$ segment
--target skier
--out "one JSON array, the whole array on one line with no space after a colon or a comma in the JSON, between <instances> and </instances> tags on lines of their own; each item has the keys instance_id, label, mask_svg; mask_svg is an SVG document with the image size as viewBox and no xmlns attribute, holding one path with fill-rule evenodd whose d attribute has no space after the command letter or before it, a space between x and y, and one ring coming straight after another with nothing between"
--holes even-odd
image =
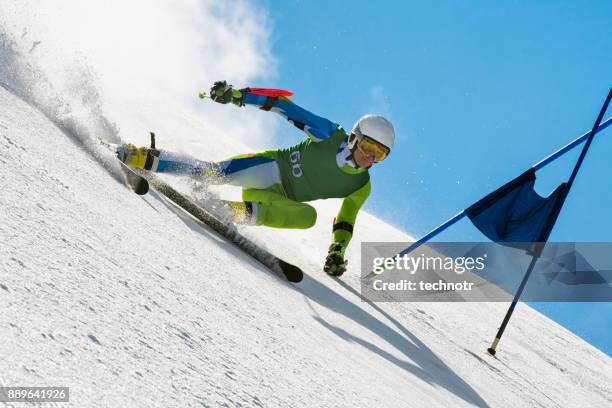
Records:
<instances>
[{"instance_id":1,"label":"skier","mask_svg":"<svg viewBox=\"0 0 612 408\"><path fill-rule=\"evenodd\" d=\"M310 228L315 224L317 215L315 209L304 202L318 199L337 198L344 199L333 225L332 240L323 270L333 276L341 276L346 270L345 252L351 239L356 218L359 210L370 194L371 188L368 170L372 165L385 159L393 146L395 137L394 128L388 120L378 115L365 115L355 123L350 135L339 125L299 107L284 95L270 96L259 94L249 88L235 89L225 81L218 81L211 87L210 96L213 101L223 104L231 103L237 106L252 105L266 111L276 112L307 134L308 138L298 144L288 148L241 155L219 162L205 162L189 156L145 147L138 148L132 144L121 145L117 150L118 158L128 165L156 172L170 172L208 178L212 183L242 186L242 202L226 201L231 211L233 222L237 224L260 225L277 228Z\"/></svg>"}]
</instances>

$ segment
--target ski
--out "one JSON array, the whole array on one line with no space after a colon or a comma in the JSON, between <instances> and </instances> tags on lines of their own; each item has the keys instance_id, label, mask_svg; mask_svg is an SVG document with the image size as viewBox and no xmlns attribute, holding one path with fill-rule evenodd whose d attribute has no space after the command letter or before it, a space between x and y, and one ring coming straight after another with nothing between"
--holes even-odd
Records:
<instances>
[{"instance_id":1,"label":"ski","mask_svg":"<svg viewBox=\"0 0 612 408\"><path fill-rule=\"evenodd\" d=\"M213 230L218 234L232 243L241 250L265 266L279 276L290 282L295 283L300 282L303 278L303 271L298 267L277 257L253 242L239 233L234 225L223 221L206 209L198 205L184 195L179 192L155 175L142 169L134 169L140 176L145 177L153 188L199 221Z\"/></svg>"}]
</instances>

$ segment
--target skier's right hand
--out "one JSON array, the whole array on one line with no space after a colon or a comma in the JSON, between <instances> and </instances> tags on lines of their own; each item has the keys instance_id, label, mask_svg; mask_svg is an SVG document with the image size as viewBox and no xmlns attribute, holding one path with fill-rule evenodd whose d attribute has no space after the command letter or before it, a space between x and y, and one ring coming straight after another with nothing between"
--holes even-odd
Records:
<instances>
[{"instance_id":1,"label":"skier's right hand","mask_svg":"<svg viewBox=\"0 0 612 408\"><path fill-rule=\"evenodd\" d=\"M346 270L348 261L345 260L343 254L343 249L342 244L338 243L332 243L328 251L325 264L323 269L327 273L332 276L341 276Z\"/></svg>"},{"instance_id":2,"label":"skier's right hand","mask_svg":"<svg viewBox=\"0 0 612 408\"><path fill-rule=\"evenodd\" d=\"M243 106L243 96L241 91L233 89L226 81L217 81L212 85L210 92L210 96L213 101L223 104L231 103L239 106Z\"/></svg>"}]
</instances>

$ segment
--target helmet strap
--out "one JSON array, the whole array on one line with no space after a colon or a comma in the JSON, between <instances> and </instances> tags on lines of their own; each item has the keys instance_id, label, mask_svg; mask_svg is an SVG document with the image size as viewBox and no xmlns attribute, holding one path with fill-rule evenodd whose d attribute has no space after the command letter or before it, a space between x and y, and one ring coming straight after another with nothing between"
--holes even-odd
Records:
<instances>
[{"instance_id":1,"label":"helmet strap","mask_svg":"<svg viewBox=\"0 0 612 408\"><path fill-rule=\"evenodd\" d=\"M356 162L354 158L354 154L355 150L357 147L357 142L354 140L358 137L353 133L351 133L348 138L349 154L346 158L347 161L351 161L355 166L355 168L361 168Z\"/></svg>"}]
</instances>

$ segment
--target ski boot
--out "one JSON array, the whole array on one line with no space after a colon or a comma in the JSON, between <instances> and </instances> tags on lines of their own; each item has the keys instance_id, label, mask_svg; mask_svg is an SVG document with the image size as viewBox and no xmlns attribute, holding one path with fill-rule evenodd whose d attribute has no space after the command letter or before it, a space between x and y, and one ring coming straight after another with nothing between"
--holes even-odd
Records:
<instances>
[{"instance_id":1,"label":"ski boot","mask_svg":"<svg viewBox=\"0 0 612 408\"><path fill-rule=\"evenodd\" d=\"M146 170L155 171L158 164L160 151L152 147L137 147L133 144L124 144L116 146L116 153L119 160L131 167L141 168Z\"/></svg>"}]
</instances>

